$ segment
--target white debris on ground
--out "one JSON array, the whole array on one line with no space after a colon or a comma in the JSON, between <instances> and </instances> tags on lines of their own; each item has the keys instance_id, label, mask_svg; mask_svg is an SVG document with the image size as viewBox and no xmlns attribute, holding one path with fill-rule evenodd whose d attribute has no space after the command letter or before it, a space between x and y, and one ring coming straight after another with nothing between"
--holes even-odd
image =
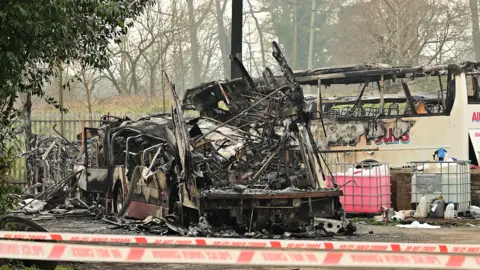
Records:
<instances>
[{"instance_id":1,"label":"white debris on ground","mask_svg":"<svg viewBox=\"0 0 480 270\"><path fill-rule=\"evenodd\" d=\"M47 203L44 201L42 201L34 199L24 199L26 200L22 200L19 204L19 209L25 209L23 210L27 213L37 213L43 210L45 206Z\"/></svg>"},{"instance_id":2,"label":"white debris on ground","mask_svg":"<svg viewBox=\"0 0 480 270\"><path fill-rule=\"evenodd\" d=\"M430 225L428 223L424 223L422 224L417 221L413 221L411 224L405 225L396 225L397 227L406 228L424 229L438 229L442 227L438 226Z\"/></svg>"},{"instance_id":3,"label":"white debris on ground","mask_svg":"<svg viewBox=\"0 0 480 270\"><path fill-rule=\"evenodd\" d=\"M471 208L469 209L471 214L473 218L478 219L480 219L480 207L474 206L473 205L469 207Z\"/></svg>"}]
</instances>

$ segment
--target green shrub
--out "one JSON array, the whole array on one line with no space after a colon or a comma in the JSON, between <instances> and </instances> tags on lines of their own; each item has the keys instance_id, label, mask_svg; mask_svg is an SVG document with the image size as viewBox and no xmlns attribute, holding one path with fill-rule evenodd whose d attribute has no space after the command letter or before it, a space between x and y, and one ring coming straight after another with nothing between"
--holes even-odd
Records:
<instances>
[{"instance_id":1,"label":"green shrub","mask_svg":"<svg viewBox=\"0 0 480 270\"><path fill-rule=\"evenodd\" d=\"M13 167L16 161L15 149L12 147L7 147L4 143L0 143L0 214L3 214L14 208L17 203L17 195L21 193L21 189L16 185L12 183L9 174L10 169Z\"/></svg>"},{"instance_id":2,"label":"green shrub","mask_svg":"<svg viewBox=\"0 0 480 270\"><path fill-rule=\"evenodd\" d=\"M0 214L4 214L9 211L15 208L15 207L18 202L18 196L14 196L21 193L21 189L16 185L4 180L0 180Z\"/></svg>"}]
</instances>

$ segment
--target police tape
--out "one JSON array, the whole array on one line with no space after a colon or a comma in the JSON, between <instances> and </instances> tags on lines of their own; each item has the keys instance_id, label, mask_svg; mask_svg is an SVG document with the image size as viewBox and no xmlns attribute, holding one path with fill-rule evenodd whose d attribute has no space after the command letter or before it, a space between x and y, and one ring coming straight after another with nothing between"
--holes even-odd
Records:
<instances>
[{"instance_id":1,"label":"police tape","mask_svg":"<svg viewBox=\"0 0 480 270\"><path fill-rule=\"evenodd\" d=\"M277 240L255 239L210 238L184 237L154 236L111 235L95 234L67 233L35 232L0 231L0 239L35 240L66 242L84 242L107 243L140 244L146 244L166 246L186 246L237 247L284 249L310 249L331 250L354 251L395 252L426 253L444 253L467 254L480 254L480 245L442 244L395 243L371 242L354 242L332 241L296 240Z\"/></svg>"},{"instance_id":2,"label":"police tape","mask_svg":"<svg viewBox=\"0 0 480 270\"><path fill-rule=\"evenodd\" d=\"M480 256L437 254L375 253L344 251L302 251L258 249L232 249L192 248L154 248L107 246L27 241L9 240L0 240L0 258L24 260L87 262L152 263L191 264L241 265L264 266L296 266L313 267L318 266L357 267L419 268L424 269L432 268L437 269L480 269Z\"/></svg>"}]
</instances>

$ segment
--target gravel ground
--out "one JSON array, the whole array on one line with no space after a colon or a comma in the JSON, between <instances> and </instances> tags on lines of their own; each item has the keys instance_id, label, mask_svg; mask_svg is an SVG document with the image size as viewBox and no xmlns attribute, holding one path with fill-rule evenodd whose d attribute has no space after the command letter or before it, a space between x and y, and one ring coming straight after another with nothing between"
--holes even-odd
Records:
<instances>
[{"instance_id":1,"label":"gravel ground","mask_svg":"<svg viewBox=\"0 0 480 270\"><path fill-rule=\"evenodd\" d=\"M462 221L460 222L454 222L455 227L451 227L452 223L448 224L440 229L412 229L400 228L393 226L376 226L364 224L357 224L358 230L356 234L352 236L336 236L332 238L319 239L319 240L342 241L364 241L387 242L435 243L477 244L480 243L480 221ZM137 265L116 263L112 264L102 263L94 264L63 264L76 269L100 269L105 270L109 269L122 270L138 270L142 269L149 270L177 269L188 270L210 270L261 269L278 270L297 269L299 268L286 268L260 267L256 268L249 266L219 266L197 265L161 264L141 264ZM51 231L60 232L75 232L109 234L135 234L135 232L122 229L113 229L112 226L97 220L90 220L75 218L77 219L50 220L38 221L36 222ZM467 227L466 223L476 224L476 227ZM327 269L325 268L300 268L303 269Z\"/></svg>"}]
</instances>

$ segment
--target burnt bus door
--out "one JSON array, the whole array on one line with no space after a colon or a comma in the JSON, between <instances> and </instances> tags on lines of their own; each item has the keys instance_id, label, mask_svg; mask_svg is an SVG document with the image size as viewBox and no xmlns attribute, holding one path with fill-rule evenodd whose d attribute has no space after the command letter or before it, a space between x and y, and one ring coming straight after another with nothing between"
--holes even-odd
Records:
<instances>
[{"instance_id":1,"label":"burnt bus door","mask_svg":"<svg viewBox=\"0 0 480 270\"><path fill-rule=\"evenodd\" d=\"M89 155L88 148L89 138L86 137L90 130L90 134L98 134L98 128L89 128L85 127L83 135L83 142L85 157L84 169L80 177L79 182L79 187L83 190L89 193L106 193L108 190L108 179L109 171L107 166L106 157L105 153L103 156L98 153L100 151L95 151L97 156L96 159L98 164L89 164ZM104 137L103 148L103 153L107 152L108 147L105 143L105 139ZM99 135L94 136L99 138ZM103 166L98 166L100 164Z\"/></svg>"}]
</instances>

